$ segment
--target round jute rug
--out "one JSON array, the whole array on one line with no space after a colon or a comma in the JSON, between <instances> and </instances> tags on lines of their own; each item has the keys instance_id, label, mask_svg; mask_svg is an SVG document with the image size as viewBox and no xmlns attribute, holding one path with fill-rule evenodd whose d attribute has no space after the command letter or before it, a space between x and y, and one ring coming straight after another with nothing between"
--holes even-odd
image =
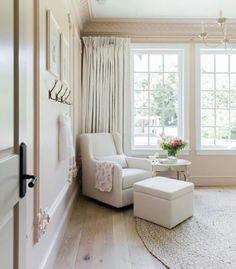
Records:
<instances>
[{"instance_id":1,"label":"round jute rug","mask_svg":"<svg viewBox=\"0 0 236 269\"><path fill-rule=\"evenodd\" d=\"M162 262L167 268L176 269L236 269L236 188L230 188L218 189L214 188L210 189L201 188L194 191L194 216L170 230L136 217L136 223L137 231L139 235L149 252Z\"/></svg>"}]
</instances>

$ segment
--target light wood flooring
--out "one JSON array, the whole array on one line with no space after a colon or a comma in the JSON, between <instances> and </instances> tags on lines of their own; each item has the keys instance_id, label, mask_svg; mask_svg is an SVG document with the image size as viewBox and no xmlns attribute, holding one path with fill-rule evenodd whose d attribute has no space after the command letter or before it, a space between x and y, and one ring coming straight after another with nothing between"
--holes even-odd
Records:
<instances>
[{"instance_id":1,"label":"light wood flooring","mask_svg":"<svg viewBox=\"0 0 236 269\"><path fill-rule=\"evenodd\" d=\"M62 245L59 252L54 269L123 269L130 268L161 269L166 268L155 258L149 253L143 244L136 231L133 215L133 210L132 206L121 209L116 209L90 199L80 196L74 208L70 219L68 222L67 228Z\"/></svg>"}]
</instances>

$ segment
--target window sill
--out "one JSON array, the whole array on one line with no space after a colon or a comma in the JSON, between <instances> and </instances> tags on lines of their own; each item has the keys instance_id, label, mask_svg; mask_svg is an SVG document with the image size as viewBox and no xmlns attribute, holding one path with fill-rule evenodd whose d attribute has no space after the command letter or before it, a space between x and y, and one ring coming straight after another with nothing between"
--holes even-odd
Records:
<instances>
[{"instance_id":1,"label":"window sill","mask_svg":"<svg viewBox=\"0 0 236 269\"><path fill-rule=\"evenodd\" d=\"M211 149L207 148L209 149L200 149L196 150L197 155L236 155L236 149Z\"/></svg>"},{"instance_id":2,"label":"window sill","mask_svg":"<svg viewBox=\"0 0 236 269\"><path fill-rule=\"evenodd\" d=\"M139 156L143 157L154 156L155 153L157 153L162 157L167 156L167 153L164 151L160 149L137 148L133 148L131 151L131 155L134 156ZM184 155L186 155L184 156L189 155L190 151L190 149L185 149L187 150L182 150L178 155L180 156Z\"/></svg>"}]
</instances>

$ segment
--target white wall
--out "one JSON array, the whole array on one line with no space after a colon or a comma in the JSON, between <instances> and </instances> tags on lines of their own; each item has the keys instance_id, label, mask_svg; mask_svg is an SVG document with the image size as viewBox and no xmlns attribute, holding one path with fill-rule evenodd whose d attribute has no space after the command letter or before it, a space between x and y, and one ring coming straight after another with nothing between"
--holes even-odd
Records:
<instances>
[{"instance_id":1,"label":"white wall","mask_svg":"<svg viewBox=\"0 0 236 269\"><path fill-rule=\"evenodd\" d=\"M62 113L69 113L72 118L74 137L77 137L80 131L80 126L75 122L79 122L80 92L80 63L81 65L79 32L76 15L73 6L69 0L39 0L40 10L40 76L40 93L39 97L40 101L40 150L39 154L40 160L39 173L40 193L38 206L50 214L50 221L44 235L36 245L34 242L34 198L33 191L29 190L27 198L27 262L28 260L27 268L52 268L56 252L63 235L63 226L66 222L71 206L77 195L78 183L75 179L70 185L67 180L68 176L69 161L58 161L58 116ZM73 106L59 103L48 99L48 90L53 84L55 79L46 69L46 10L51 10L60 27L60 31L64 34L70 45L70 88L72 91L72 98ZM29 6L27 14L29 31L33 41L33 0L27 0ZM28 127L31 131L30 137L32 138L33 119L28 121ZM69 12L71 15L72 26L69 30L68 17ZM32 83L33 72L31 63L30 78ZM28 115L33 112L33 107L27 110ZM29 170L33 171L33 164L30 164ZM33 158L33 145L31 157ZM31 103L33 98L31 94Z\"/></svg>"}]
</instances>

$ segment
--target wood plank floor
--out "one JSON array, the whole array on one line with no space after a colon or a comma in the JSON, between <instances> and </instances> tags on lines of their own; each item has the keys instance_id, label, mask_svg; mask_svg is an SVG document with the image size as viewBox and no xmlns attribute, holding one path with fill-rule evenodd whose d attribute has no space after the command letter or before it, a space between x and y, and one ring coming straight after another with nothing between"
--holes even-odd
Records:
<instances>
[{"instance_id":1,"label":"wood plank floor","mask_svg":"<svg viewBox=\"0 0 236 269\"><path fill-rule=\"evenodd\" d=\"M144 246L136 231L133 215L133 210L132 206L121 209L116 209L90 199L81 196L78 200L71 216L68 222L66 233L55 264L55 269L121 269L132 268L161 269L166 268L155 258L150 254Z\"/></svg>"}]
</instances>

